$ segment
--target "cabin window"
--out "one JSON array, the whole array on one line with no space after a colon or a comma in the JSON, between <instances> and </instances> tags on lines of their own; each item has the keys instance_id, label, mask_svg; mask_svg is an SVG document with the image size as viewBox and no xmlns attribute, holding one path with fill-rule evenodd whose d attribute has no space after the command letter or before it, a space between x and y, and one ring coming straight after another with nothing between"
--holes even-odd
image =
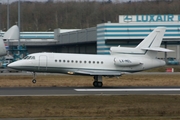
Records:
<instances>
[{"instance_id":1,"label":"cabin window","mask_svg":"<svg viewBox=\"0 0 180 120\"><path fill-rule=\"evenodd\" d=\"M86 63L86 61L83 62Z\"/></svg>"},{"instance_id":2,"label":"cabin window","mask_svg":"<svg viewBox=\"0 0 180 120\"><path fill-rule=\"evenodd\" d=\"M58 61L61 62L61 60Z\"/></svg>"},{"instance_id":3,"label":"cabin window","mask_svg":"<svg viewBox=\"0 0 180 120\"><path fill-rule=\"evenodd\" d=\"M82 61L79 62L82 63Z\"/></svg>"},{"instance_id":4,"label":"cabin window","mask_svg":"<svg viewBox=\"0 0 180 120\"><path fill-rule=\"evenodd\" d=\"M97 64L99 64L99 61L97 61Z\"/></svg>"},{"instance_id":5,"label":"cabin window","mask_svg":"<svg viewBox=\"0 0 180 120\"><path fill-rule=\"evenodd\" d=\"M71 60L72 63L75 61Z\"/></svg>"},{"instance_id":6,"label":"cabin window","mask_svg":"<svg viewBox=\"0 0 180 120\"><path fill-rule=\"evenodd\" d=\"M95 61L93 61L93 64L95 64Z\"/></svg>"},{"instance_id":7,"label":"cabin window","mask_svg":"<svg viewBox=\"0 0 180 120\"><path fill-rule=\"evenodd\" d=\"M103 61L101 61L101 64L103 64Z\"/></svg>"},{"instance_id":8,"label":"cabin window","mask_svg":"<svg viewBox=\"0 0 180 120\"><path fill-rule=\"evenodd\" d=\"M76 62L77 63L78 63L77 59Z\"/></svg>"},{"instance_id":9,"label":"cabin window","mask_svg":"<svg viewBox=\"0 0 180 120\"><path fill-rule=\"evenodd\" d=\"M88 62L91 63L91 61Z\"/></svg>"},{"instance_id":10,"label":"cabin window","mask_svg":"<svg viewBox=\"0 0 180 120\"><path fill-rule=\"evenodd\" d=\"M64 59L63 62L66 62Z\"/></svg>"},{"instance_id":11,"label":"cabin window","mask_svg":"<svg viewBox=\"0 0 180 120\"><path fill-rule=\"evenodd\" d=\"M57 60L54 61L57 62Z\"/></svg>"},{"instance_id":12,"label":"cabin window","mask_svg":"<svg viewBox=\"0 0 180 120\"><path fill-rule=\"evenodd\" d=\"M66 61L69 63L69 60Z\"/></svg>"}]
</instances>

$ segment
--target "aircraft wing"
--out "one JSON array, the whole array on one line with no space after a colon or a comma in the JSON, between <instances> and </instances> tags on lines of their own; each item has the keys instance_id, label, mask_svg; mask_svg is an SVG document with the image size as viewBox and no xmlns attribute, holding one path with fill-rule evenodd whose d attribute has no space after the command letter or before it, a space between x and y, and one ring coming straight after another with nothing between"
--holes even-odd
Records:
<instances>
[{"instance_id":1,"label":"aircraft wing","mask_svg":"<svg viewBox=\"0 0 180 120\"><path fill-rule=\"evenodd\" d=\"M106 76L110 75L113 75L118 76L122 75L122 73L118 71L109 71L95 70L80 70L73 72L76 74L92 75L108 75Z\"/></svg>"}]
</instances>

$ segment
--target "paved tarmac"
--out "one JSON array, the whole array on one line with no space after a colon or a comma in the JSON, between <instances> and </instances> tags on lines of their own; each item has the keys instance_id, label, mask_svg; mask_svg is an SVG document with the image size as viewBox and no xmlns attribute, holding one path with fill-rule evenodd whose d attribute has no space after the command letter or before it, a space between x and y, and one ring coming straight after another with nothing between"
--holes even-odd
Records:
<instances>
[{"instance_id":1,"label":"paved tarmac","mask_svg":"<svg viewBox=\"0 0 180 120\"><path fill-rule=\"evenodd\" d=\"M0 96L70 96L87 95L180 95L180 87L110 87L102 88L84 87L19 87L15 88L0 88Z\"/></svg>"}]
</instances>

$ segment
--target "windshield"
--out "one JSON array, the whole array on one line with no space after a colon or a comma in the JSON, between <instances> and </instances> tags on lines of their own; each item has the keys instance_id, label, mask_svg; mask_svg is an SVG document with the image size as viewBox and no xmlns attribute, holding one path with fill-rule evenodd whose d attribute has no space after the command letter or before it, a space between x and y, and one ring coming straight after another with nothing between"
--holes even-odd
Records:
<instances>
[{"instance_id":1,"label":"windshield","mask_svg":"<svg viewBox=\"0 0 180 120\"><path fill-rule=\"evenodd\" d=\"M27 56L22 59L24 59L28 60L31 59L35 59L35 56Z\"/></svg>"}]
</instances>

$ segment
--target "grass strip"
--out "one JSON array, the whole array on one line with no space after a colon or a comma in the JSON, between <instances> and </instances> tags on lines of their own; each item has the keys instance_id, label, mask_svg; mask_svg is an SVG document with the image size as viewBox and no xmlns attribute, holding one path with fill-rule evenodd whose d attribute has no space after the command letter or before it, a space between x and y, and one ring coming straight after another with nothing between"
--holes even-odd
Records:
<instances>
[{"instance_id":1,"label":"grass strip","mask_svg":"<svg viewBox=\"0 0 180 120\"><path fill-rule=\"evenodd\" d=\"M32 83L32 76L30 75L21 75L17 76L17 75L4 76L0 76L0 87L62 87L60 86L66 87L77 86L75 87L84 86L82 87L89 86L87 87L92 86L93 81L93 77L91 76L78 76L54 75L49 75L43 74L45 75L38 75L37 78L37 83L35 84ZM115 86L176 86L180 85L180 79L179 81L180 75L180 74L174 74L168 73L166 74L136 74L122 75L121 77L117 78L116 77L112 78L104 77L103 80L103 85L104 87Z\"/></svg>"},{"instance_id":2,"label":"grass strip","mask_svg":"<svg viewBox=\"0 0 180 120\"><path fill-rule=\"evenodd\" d=\"M75 119L81 119L97 118L98 120L105 119L112 119L114 120L122 118L124 120L128 120L133 118L143 120L149 118L154 118L173 119L180 118L180 96L172 95L126 95L124 96L58 96L48 97L50 96L45 97L41 96L13 97L0 97L0 118L38 118L49 117L47 118L56 117L62 117L63 120L68 120L72 118Z\"/></svg>"}]
</instances>

